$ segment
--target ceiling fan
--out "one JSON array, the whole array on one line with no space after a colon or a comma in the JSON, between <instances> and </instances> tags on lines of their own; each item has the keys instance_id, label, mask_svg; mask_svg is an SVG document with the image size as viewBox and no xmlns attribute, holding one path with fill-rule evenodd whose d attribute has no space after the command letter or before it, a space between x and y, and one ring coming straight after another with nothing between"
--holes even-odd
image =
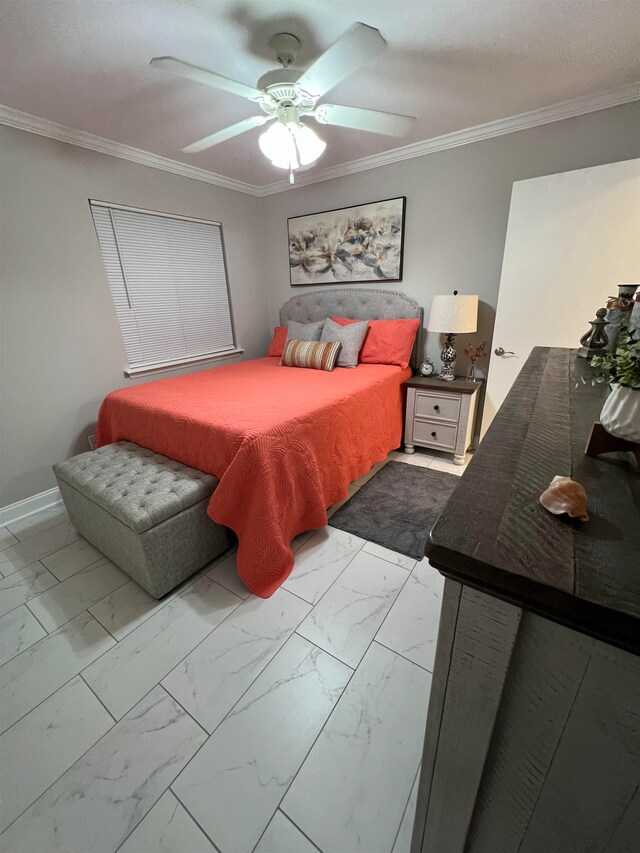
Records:
<instances>
[{"instance_id":1,"label":"ceiling fan","mask_svg":"<svg viewBox=\"0 0 640 853\"><path fill-rule=\"evenodd\" d=\"M315 162L325 150L326 144L301 118L314 118L318 123L395 136L405 135L416 121L413 117L372 110L317 102L331 89L355 70L381 53L387 45L379 30L362 23L357 23L335 41L306 71L292 68L301 41L291 33L277 33L269 43L283 67L266 73L259 79L255 88L172 57L155 57L149 64L172 74L241 96L259 106L265 114L253 116L214 133L181 149L186 153L197 153L269 122L276 121L259 138L260 149L275 167L289 169L290 183L294 183L293 171Z\"/></svg>"}]
</instances>

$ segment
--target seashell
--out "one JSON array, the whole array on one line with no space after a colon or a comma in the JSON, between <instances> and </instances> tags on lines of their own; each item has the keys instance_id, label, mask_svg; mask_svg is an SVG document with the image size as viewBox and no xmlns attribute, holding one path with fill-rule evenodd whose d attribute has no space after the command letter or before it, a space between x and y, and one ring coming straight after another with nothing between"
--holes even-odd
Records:
<instances>
[{"instance_id":1,"label":"seashell","mask_svg":"<svg viewBox=\"0 0 640 853\"><path fill-rule=\"evenodd\" d=\"M548 487L540 496L539 500L541 505L550 512L557 515L565 513L572 517L584 521L589 521L587 509L587 495L582 485L570 478L556 475Z\"/></svg>"}]
</instances>

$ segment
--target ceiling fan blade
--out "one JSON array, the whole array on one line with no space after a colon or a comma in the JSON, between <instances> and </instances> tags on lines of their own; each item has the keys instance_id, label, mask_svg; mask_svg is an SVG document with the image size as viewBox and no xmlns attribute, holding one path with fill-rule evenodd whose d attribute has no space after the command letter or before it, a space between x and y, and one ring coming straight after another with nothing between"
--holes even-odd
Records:
<instances>
[{"instance_id":1,"label":"ceiling fan blade","mask_svg":"<svg viewBox=\"0 0 640 853\"><path fill-rule=\"evenodd\" d=\"M202 83L213 88L220 89L241 96L250 100L261 100L262 94L259 90L240 82L230 79L211 71L195 66L172 57L155 57L150 61L150 65L155 68L159 68L174 75Z\"/></svg>"},{"instance_id":2,"label":"ceiling fan blade","mask_svg":"<svg viewBox=\"0 0 640 853\"><path fill-rule=\"evenodd\" d=\"M265 116L254 116L232 125L195 142L181 150L187 154L200 152L266 123L275 117Z\"/></svg>"},{"instance_id":3,"label":"ceiling fan blade","mask_svg":"<svg viewBox=\"0 0 640 853\"><path fill-rule=\"evenodd\" d=\"M302 75L297 82L303 90L315 98L319 98L359 67L373 58L385 48L386 41L378 30L362 23L357 23L333 43Z\"/></svg>"},{"instance_id":4,"label":"ceiling fan blade","mask_svg":"<svg viewBox=\"0 0 640 853\"><path fill-rule=\"evenodd\" d=\"M366 109L329 104L322 104L315 109L314 114L317 121L323 124L345 127L392 136L402 136L407 134L415 124L417 120L413 117Z\"/></svg>"}]
</instances>

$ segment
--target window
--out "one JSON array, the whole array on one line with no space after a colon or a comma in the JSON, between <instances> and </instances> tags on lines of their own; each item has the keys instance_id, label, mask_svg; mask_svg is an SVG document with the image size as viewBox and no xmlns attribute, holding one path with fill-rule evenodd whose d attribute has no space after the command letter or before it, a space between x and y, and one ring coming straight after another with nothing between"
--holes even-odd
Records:
<instances>
[{"instance_id":1,"label":"window","mask_svg":"<svg viewBox=\"0 0 640 853\"><path fill-rule=\"evenodd\" d=\"M130 208L89 200L110 288L128 359L127 375L132 376L240 352L235 343L227 281L221 224L212 222Z\"/></svg>"}]
</instances>

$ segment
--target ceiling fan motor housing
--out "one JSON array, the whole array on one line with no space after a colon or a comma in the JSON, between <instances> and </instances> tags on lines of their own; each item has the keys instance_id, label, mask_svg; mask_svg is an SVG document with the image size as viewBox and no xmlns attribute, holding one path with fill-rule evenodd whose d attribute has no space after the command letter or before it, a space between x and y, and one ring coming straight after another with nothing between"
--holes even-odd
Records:
<instances>
[{"instance_id":1,"label":"ceiling fan motor housing","mask_svg":"<svg viewBox=\"0 0 640 853\"><path fill-rule=\"evenodd\" d=\"M261 90L263 94L260 104L263 110L269 115L276 115L281 107L295 106L300 113L308 113L313 111L317 99L311 97L298 86L296 82L303 72L298 69L287 68L270 71L260 78L256 87Z\"/></svg>"}]
</instances>

